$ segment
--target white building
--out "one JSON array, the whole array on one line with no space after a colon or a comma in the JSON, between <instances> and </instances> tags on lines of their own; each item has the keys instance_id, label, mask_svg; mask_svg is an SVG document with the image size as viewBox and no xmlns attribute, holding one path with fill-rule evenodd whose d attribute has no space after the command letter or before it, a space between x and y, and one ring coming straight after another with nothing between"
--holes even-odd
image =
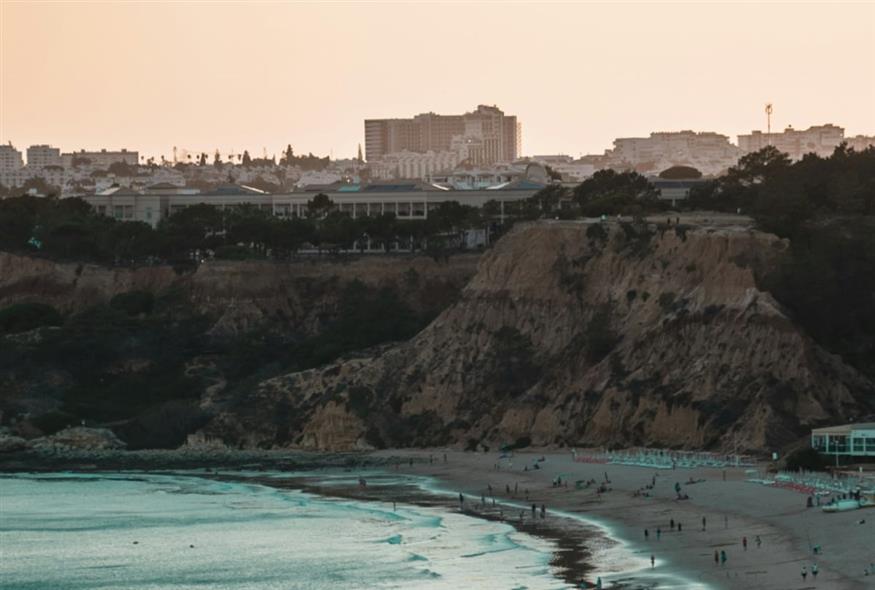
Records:
<instances>
[{"instance_id":1,"label":"white building","mask_svg":"<svg viewBox=\"0 0 875 590\"><path fill-rule=\"evenodd\" d=\"M77 152L61 154L62 164L66 169L72 167L76 164L88 165L96 169L103 170L107 170L111 164L118 162L123 162L134 167L139 164L139 155L137 151L129 151L125 149L118 151L108 151L104 148L99 151L89 151L81 150Z\"/></svg>"},{"instance_id":2,"label":"white building","mask_svg":"<svg viewBox=\"0 0 875 590\"><path fill-rule=\"evenodd\" d=\"M11 143L7 145L0 145L0 173L12 172L20 170L23 166L22 153L13 147Z\"/></svg>"},{"instance_id":3,"label":"white building","mask_svg":"<svg viewBox=\"0 0 875 590\"><path fill-rule=\"evenodd\" d=\"M811 439L811 447L820 453L830 455L842 455L856 457L875 457L875 422L870 423L861 423L821 428L812 430Z\"/></svg>"},{"instance_id":4,"label":"white building","mask_svg":"<svg viewBox=\"0 0 875 590\"><path fill-rule=\"evenodd\" d=\"M52 147L48 145L33 145L27 148L27 166L34 169L40 169L49 166L63 166L60 149Z\"/></svg>"},{"instance_id":5,"label":"white building","mask_svg":"<svg viewBox=\"0 0 875 590\"><path fill-rule=\"evenodd\" d=\"M739 149L730 143L727 136L712 132L696 132L689 130L675 132L653 132L649 137L617 138L614 142L614 148L605 152L608 167L617 169L630 168L643 173L656 173L673 166L682 165L695 167L705 174L719 174L736 163L740 155Z\"/></svg>"},{"instance_id":6,"label":"white building","mask_svg":"<svg viewBox=\"0 0 875 590\"><path fill-rule=\"evenodd\" d=\"M856 151L863 151L870 147L875 146L875 136L870 136L859 135L852 137L847 137L843 140L847 143L848 148L854 149Z\"/></svg>"},{"instance_id":7,"label":"white building","mask_svg":"<svg viewBox=\"0 0 875 590\"><path fill-rule=\"evenodd\" d=\"M758 151L770 145L787 154L794 160L798 160L808 153L814 153L822 157L828 157L844 140L844 128L830 124L814 126L804 130L798 130L788 127L782 132L766 133L755 130L750 134L738 136L738 145L743 154Z\"/></svg>"},{"instance_id":8,"label":"white building","mask_svg":"<svg viewBox=\"0 0 875 590\"><path fill-rule=\"evenodd\" d=\"M414 152L406 151L387 154L369 166L372 178L383 179L426 179L436 174L449 172L462 161L458 152L448 150L439 152L429 151L422 153Z\"/></svg>"}]
</instances>

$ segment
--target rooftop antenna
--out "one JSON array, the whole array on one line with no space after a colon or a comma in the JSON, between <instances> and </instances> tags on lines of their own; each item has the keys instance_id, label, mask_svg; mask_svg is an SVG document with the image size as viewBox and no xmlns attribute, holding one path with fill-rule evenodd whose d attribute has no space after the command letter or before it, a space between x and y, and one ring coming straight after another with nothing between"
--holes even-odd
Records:
<instances>
[{"instance_id":1,"label":"rooftop antenna","mask_svg":"<svg viewBox=\"0 0 875 590\"><path fill-rule=\"evenodd\" d=\"M771 141L771 136L770 138L771 130L770 132L771 126L771 116L773 112L773 107L772 103L767 103L765 106L765 112L767 116L767 134L769 142Z\"/></svg>"}]
</instances>

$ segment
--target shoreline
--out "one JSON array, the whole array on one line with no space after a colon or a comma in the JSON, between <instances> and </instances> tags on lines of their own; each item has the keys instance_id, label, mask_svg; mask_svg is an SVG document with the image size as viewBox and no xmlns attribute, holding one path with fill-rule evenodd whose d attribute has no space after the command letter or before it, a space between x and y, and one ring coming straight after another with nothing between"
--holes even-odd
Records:
<instances>
[{"instance_id":1,"label":"shoreline","mask_svg":"<svg viewBox=\"0 0 875 590\"><path fill-rule=\"evenodd\" d=\"M556 530L539 529L540 521L529 530L517 528L511 517L502 521L525 533L551 538L559 548L555 564L558 579L591 581L602 575L605 588L622 588L618 583L656 584L661 588L707 587L714 589L804 590L811 588L862 590L875 586L875 577L865 577L862 570L875 560L875 510L866 510L829 514L805 507L805 495L746 482L743 468L657 470L645 467L575 463L568 451L518 452L497 471L497 454L428 449L393 450L352 453L321 453L290 451L221 451L69 452L53 455L26 453L0 455L0 472L147 470L152 471L202 470L204 477L222 476L221 471L250 471L249 481L257 481L259 471L299 472L296 489L337 497L337 491L317 485L321 471L345 470L351 476L381 470L388 475L423 477L437 484L437 489L418 490L411 495L429 494L428 502L442 501L446 508L458 510L458 492L478 502L491 484L497 504L514 505L546 504L549 524L562 523ZM627 573L603 571L598 555L587 554L594 539L591 524L617 543L643 567ZM378 485L363 494L354 486L343 493L356 500L392 502ZM574 489L576 480L603 480L605 472L609 472L611 491L599 495L594 488ZM816 562L820 571L817 581L801 579L800 569ZM675 500L674 483L681 483L690 500ZM726 565L714 565L713 552L726 551L728 558ZM529 489L531 502L506 490L517 485L519 490ZM635 495L635 491L655 481L650 497ZM569 539L565 529L588 530L588 534ZM558 476L569 482L569 487L553 487L552 482ZM670 519L683 524L683 532L670 529ZM823 551L815 556L809 547L821 544ZM469 515L489 519L488 511ZM265 477L264 485L276 486L277 482ZM656 567L650 569L650 555L655 555ZM654 540L656 528L661 528L661 539ZM705 531L701 527L703 516L708 520ZM687 586L671 582L687 579ZM741 545L744 536L748 541L747 550ZM533 468L541 455L546 460ZM756 536L763 540L760 548L755 542ZM562 567L570 578L560 576ZM651 533L645 541L643 529Z\"/></svg>"}]
</instances>

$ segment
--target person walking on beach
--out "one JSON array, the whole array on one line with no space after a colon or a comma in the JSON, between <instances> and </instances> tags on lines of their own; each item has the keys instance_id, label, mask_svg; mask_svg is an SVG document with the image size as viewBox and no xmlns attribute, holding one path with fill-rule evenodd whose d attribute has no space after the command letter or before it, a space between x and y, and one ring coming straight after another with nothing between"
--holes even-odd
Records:
<instances>
[{"instance_id":1,"label":"person walking on beach","mask_svg":"<svg viewBox=\"0 0 875 590\"><path fill-rule=\"evenodd\" d=\"M463 509L464 503L464 497L462 493L459 493L460 510L462 507Z\"/></svg>"},{"instance_id":2,"label":"person walking on beach","mask_svg":"<svg viewBox=\"0 0 875 590\"><path fill-rule=\"evenodd\" d=\"M755 540L756 545L758 549L761 547L762 541L759 535L756 535Z\"/></svg>"},{"instance_id":3,"label":"person walking on beach","mask_svg":"<svg viewBox=\"0 0 875 590\"><path fill-rule=\"evenodd\" d=\"M801 569L801 574L803 581L804 582L807 578L807 569L805 565L803 565Z\"/></svg>"},{"instance_id":4,"label":"person walking on beach","mask_svg":"<svg viewBox=\"0 0 875 590\"><path fill-rule=\"evenodd\" d=\"M645 528L644 531L644 536L646 541L649 540L649 530Z\"/></svg>"},{"instance_id":5,"label":"person walking on beach","mask_svg":"<svg viewBox=\"0 0 875 590\"><path fill-rule=\"evenodd\" d=\"M541 517L543 520L546 516L546 509L544 504L542 504L541 507Z\"/></svg>"},{"instance_id":6,"label":"person walking on beach","mask_svg":"<svg viewBox=\"0 0 875 590\"><path fill-rule=\"evenodd\" d=\"M661 540L661 528L658 527L656 531L657 542Z\"/></svg>"},{"instance_id":7,"label":"person walking on beach","mask_svg":"<svg viewBox=\"0 0 875 590\"><path fill-rule=\"evenodd\" d=\"M818 571L818 567L816 563L812 563L811 568L811 573L813 580L816 580L817 578Z\"/></svg>"},{"instance_id":8,"label":"person walking on beach","mask_svg":"<svg viewBox=\"0 0 875 590\"><path fill-rule=\"evenodd\" d=\"M673 532L675 529L675 522L673 518L670 521L670 528Z\"/></svg>"},{"instance_id":9,"label":"person walking on beach","mask_svg":"<svg viewBox=\"0 0 875 590\"><path fill-rule=\"evenodd\" d=\"M532 516L533 520L536 516L537 508L536 504L533 503L531 506Z\"/></svg>"},{"instance_id":10,"label":"person walking on beach","mask_svg":"<svg viewBox=\"0 0 875 590\"><path fill-rule=\"evenodd\" d=\"M679 521L677 524L677 531L680 533L682 530L682 525Z\"/></svg>"},{"instance_id":11,"label":"person walking on beach","mask_svg":"<svg viewBox=\"0 0 875 590\"><path fill-rule=\"evenodd\" d=\"M726 550L721 550L720 555L721 565L725 565L726 562L728 557L725 551Z\"/></svg>"},{"instance_id":12,"label":"person walking on beach","mask_svg":"<svg viewBox=\"0 0 875 590\"><path fill-rule=\"evenodd\" d=\"M742 541L743 548L746 552L748 543L747 538L745 535L742 540Z\"/></svg>"},{"instance_id":13,"label":"person walking on beach","mask_svg":"<svg viewBox=\"0 0 875 590\"><path fill-rule=\"evenodd\" d=\"M706 529L706 517L703 516L702 519L702 531L705 531Z\"/></svg>"},{"instance_id":14,"label":"person walking on beach","mask_svg":"<svg viewBox=\"0 0 875 590\"><path fill-rule=\"evenodd\" d=\"M717 550L715 548L714 555L714 560L715 566L718 565L719 565L719 554Z\"/></svg>"},{"instance_id":15,"label":"person walking on beach","mask_svg":"<svg viewBox=\"0 0 875 590\"><path fill-rule=\"evenodd\" d=\"M655 566L655 557L652 553L650 557L651 563L651 567L654 568Z\"/></svg>"}]
</instances>

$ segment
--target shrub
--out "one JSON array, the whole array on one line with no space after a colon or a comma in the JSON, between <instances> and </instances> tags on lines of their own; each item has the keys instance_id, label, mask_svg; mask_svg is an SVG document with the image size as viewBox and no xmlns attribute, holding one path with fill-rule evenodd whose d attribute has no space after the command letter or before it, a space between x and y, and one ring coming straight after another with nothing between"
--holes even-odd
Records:
<instances>
[{"instance_id":1,"label":"shrub","mask_svg":"<svg viewBox=\"0 0 875 590\"><path fill-rule=\"evenodd\" d=\"M224 245L215 249L215 258L226 260L245 260L253 258L254 256L250 249L244 246L238 245Z\"/></svg>"},{"instance_id":2,"label":"shrub","mask_svg":"<svg viewBox=\"0 0 875 590\"><path fill-rule=\"evenodd\" d=\"M110 306L115 309L124 312L129 316L149 315L153 311L155 300L154 296L151 292L145 291L129 291L131 292L122 293L115 295L110 301Z\"/></svg>"},{"instance_id":3,"label":"shrub","mask_svg":"<svg viewBox=\"0 0 875 590\"><path fill-rule=\"evenodd\" d=\"M44 326L58 326L62 324L62 318L59 312L50 305L38 303L22 303L12 305L0 310L0 334L20 333Z\"/></svg>"}]
</instances>

